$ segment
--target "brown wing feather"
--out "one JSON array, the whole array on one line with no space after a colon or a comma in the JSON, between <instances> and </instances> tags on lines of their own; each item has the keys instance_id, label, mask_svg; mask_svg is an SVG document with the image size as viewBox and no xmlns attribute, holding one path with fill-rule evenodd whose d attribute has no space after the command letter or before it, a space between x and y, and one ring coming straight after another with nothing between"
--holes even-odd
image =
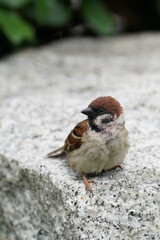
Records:
<instances>
[{"instance_id":1,"label":"brown wing feather","mask_svg":"<svg viewBox=\"0 0 160 240\"><path fill-rule=\"evenodd\" d=\"M73 150L78 148L80 147L82 142L81 141L83 135L88 129L88 121L87 119L83 121L78 123L70 133L66 139L65 142L64 147L64 151L73 151Z\"/></svg>"},{"instance_id":2,"label":"brown wing feather","mask_svg":"<svg viewBox=\"0 0 160 240\"><path fill-rule=\"evenodd\" d=\"M83 121L78 123L70 133L66 139L64 144L65 145L47 154L48 159L49 158L52 157L56 157L61 155L65 152L69 151L73 151L75 149L79 148L81 145L81 139L83 135L88 129L88 121L87 119Z\"/></svg>"}]
</instances>

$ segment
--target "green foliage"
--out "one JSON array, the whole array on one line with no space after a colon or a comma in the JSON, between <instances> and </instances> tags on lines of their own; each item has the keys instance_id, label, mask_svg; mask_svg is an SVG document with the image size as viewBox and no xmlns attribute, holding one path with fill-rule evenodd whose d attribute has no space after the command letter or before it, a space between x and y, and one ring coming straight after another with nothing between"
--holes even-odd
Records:
<instances>
[{"instance_id":1,"label":"green foliage","mask_svg":"<svg viewBox=\"0 0 160 240\"><path fill-rule=\"evenodd\" d=\"M115 32L115 27L113 19L111 15L107 9L102 3L101 1L97 0L83 0L82 2L81 9L81 13L83 17L89 28L91 28L94 32L99 34L100 35L106 35L111 34Z\"/></svg>"},{"instance_id":2,"label":"green foliage","mask_svg":"<svg viewBox=\"0 0 160 240\"><path fill-rule=\"evenodd\" d=\"M6 36L12 43L16 45L20 44L23 40L30 40L34 39L34 30L30 24L29 24L16 13L2 9L0 9L0 26L2 30Z\"/></svg>"},{"instance_id":3,"label":"green foliage","mask_svg":"<svg viewBox=\"0 0 160 240\"><path fill-rule=\"evenodd\" d=\"M72 26L73 17L74 13L72 7L71 0L0 0L0 36L4 35L9 41L11 45L16 46L21 46L24 42L30 44L34 42L39 42L37 38L42 37L36 34L38 29L39 33L41 28L52 29L54 35L59 28L63 30L68 29L69 32L69 26ZM99 35L104 35L113 33L115 29L112 17L108 10L105 8L100 0L81 0L81 5L78 13L84 20L84 24L94 32ZM0 42L2 48L3 43Z\"/></svg>"},{"instance_id":4,"label":"green foliage","mask_svg":"<svg viewBox=\"0 0 160 240\"><path fill-rule=\"evenodd\" d=\"M48 17L46 19L46 24L54 26L62 26L68 23L71 18L71 7L70 9L67 5L67 3L57 0L55 2L54 0L54 5L51 10L50 14L48 14Z\"/></svg>"},{"instance_id":5,"label":"green foliage","mask_svg":"<svg viewBox=\"0 0 160 240\"><path fill-rule=\"evenodd\" d=\"M83 34L87 33L104 36L116 33L116 27L113 15L107 8L107 0L77 0L79 8L75 8L73 3L77 1L69 0L0 0L0 54L11 50L15 48L16 49L23 46L42 44L60 36L64 37L69 35L75 31L73 31L75 26L83 26ZM151 15L151 19L150 17L145 26L145 13L148 16L151 5L151 8L153 4L153 9L151 9L151 13L160 12L160 0L150 0L148 5L146 3L146 11L142 16L142 20L144 20L144 29L151 29L149 28L155 24L151 24L151 20L155 17ZM133 12L136 19L141 19L139 16L139 9L142 9L145 1L135 1L135 5L138 9L136 14L136 8L132 9L132 4L130 7L130 1L124 3L128 6L123 6L119 3L124 1L118 0L116 6L116 1L114 1L114 6L118 7L119 11L123 16L123 7L129 9L128 16ZM126 24L130 23L130 19L126 19ZM137 25L132 27L127 29L136 29ZM157 15L155 18L155 22L159 21ZM110 7L112 6L112 2L110 0ZM157 29L160 29L157 23ZM137 24L138 20L133 23ZM141 7L139 8L140 2L141 2Z\"/></svg>"},{"instance_id":6,"label":"green foliage","mask_svg":"<svg viewBox=\"0 0 160 240\"><path fill-rule=\"evenodd\" d=\"M30 2L32 0L0 0L0 5L11 8L14 8L21 7Z\"/></svg>"},{"instance_id":7,"label":"green foliage","mask_svg":"<svg viewBox=\"0 0 160 240\"><path fill-rule=\"evenodd\" d=\"M35 19L38 23L42 25L55 26L62 26L69 22L69 21L71 18L71 8L67 6L69 6L69 5L66 1L56 0L35 0L35 4L36 16L35 14L36 19Z\"/></svg>"},{"instance_id":8,"label":"green foliage","mask_svg":"<svg viewBox=\"0 0 160 240\"><path fill-rule=\"evenodd\" d=\"M44 42L37 38L45 37L41 35L41 28L43 33L45 28L48 29L52 29L53 35L56 34L57 28L65 28L71 19L72 15L71 4L70 0L0 0L0 53L4 51L2 47L9 43L8 49L19 46L26 45L31 45L35 43ZM5 38L9 40L6 42ZM51 35L51 30L49 32Z\"/></svg>"},{"instance_id":9,"label":"green foliage","mask_svg":"<svg viewBox=\"0 0 160 240\"><path fill-rule=\"evenodd\" d=\"M36 20L39 24L43 24L42 25L46 23L46 20L51 13L55 6L55 1L49 0L43 1L45 0L35 0L35 14L36 12L35 16Z\"/></svg>"}]
</instances>

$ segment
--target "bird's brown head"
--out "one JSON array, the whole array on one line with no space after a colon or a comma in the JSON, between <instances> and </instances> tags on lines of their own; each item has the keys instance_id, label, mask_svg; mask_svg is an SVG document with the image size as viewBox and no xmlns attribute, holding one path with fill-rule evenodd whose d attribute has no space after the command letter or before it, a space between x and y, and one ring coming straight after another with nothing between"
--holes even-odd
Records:
<instances>
[{"instance_id":1,"label":"bird's brown head","mask_svg":"<svg viewBox=\"0 0 160 240\"><path fill-rule=\"evenodd\" d=\"M92 101L87 108L81 111L84 114L88 116L90 127L91 125L91 128L97 131L99 131L99 125L106 124L110 123L110 122L115 120L116 118L120 116L123 111L123 109L119 102L115 99L113 97L107 96L102 96L104 97L99 97Z\"/></svg>"}]
</instances>

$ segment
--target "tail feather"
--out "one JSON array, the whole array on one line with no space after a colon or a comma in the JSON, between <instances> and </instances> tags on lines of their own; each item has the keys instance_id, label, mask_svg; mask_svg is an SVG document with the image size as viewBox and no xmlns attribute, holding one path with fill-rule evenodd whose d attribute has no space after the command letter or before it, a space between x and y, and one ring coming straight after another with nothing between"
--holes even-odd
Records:
<instances>
[{"instance_id":1,"label":"tail feather","mask_svg":"<svg viewBox=\"0 0 160 240\"><path fill-rule=\"evenodd\" d=\"M48 158L55 157L62 155L64 152L64 147L63 146L59 148L49 153L48 153L46 157Z\"/></svg>"}]
</instances>

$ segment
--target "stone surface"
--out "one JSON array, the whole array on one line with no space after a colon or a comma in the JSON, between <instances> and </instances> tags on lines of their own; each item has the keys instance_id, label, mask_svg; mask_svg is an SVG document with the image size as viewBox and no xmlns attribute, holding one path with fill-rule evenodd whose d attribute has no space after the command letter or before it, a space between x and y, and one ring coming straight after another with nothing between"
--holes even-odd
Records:
<instances>
[{"instance_id":1,"label":"stone surface","mask_svg":"<svg viewBox=\"0 0 160 240\"><path fill-rule=\"evenodd\" d=\"M160 118L159 114L160 110L160 70L159 65L160 55L160 34L145 34L103 39L71 39L47 46L36 50L28 49L23 52L7 58L0 62L0 155L0 182L1 186L0 205L0 240L13 240L18 239L22 240L83 239L126 239L147 239L160 239L160 190L160 144L159 140ZM102 95L110 95L118 99L124 107L126 122L130 135L130 142L131 146L125 162L125 166L122 171L110 170L93 178L96 183L93 187L94 193L93 197L86 192L79 176L67 167L65 159L46 159L45 155L51 150L62 145L65 138L76 122L85 118L79 113L94 98Z\"/></svg>"}]
</instances>

